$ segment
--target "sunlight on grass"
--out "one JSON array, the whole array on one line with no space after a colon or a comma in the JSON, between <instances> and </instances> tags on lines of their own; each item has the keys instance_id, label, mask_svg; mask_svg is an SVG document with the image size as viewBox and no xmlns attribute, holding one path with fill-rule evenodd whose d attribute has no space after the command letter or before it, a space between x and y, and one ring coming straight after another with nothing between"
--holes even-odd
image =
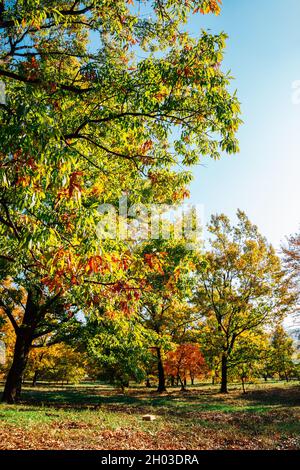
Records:
<instances>
[{"instance_id":1,"label":"sunlight on grass","mask_svg":"<svg viewBox=\"0 0 300 470\"><path fill-rule=\"evenodd\" d=\"M185 393L172 389L167 393L160 395L140 387L129 388L124 395L102 384L85 384L77 386L59 387L48 387L44 385L32 388L28 386L24 388L22 403L15 405L0 404L0 436L4 435L4 441L0 445L24 448L104 448L114 444L118 449L129 445L133 448L146 447L160 448L162 442L186 448L275 448L300 448L300 400L299 385L266 384L252 385L246 395L236 389L227 395L220 394L210 386L197 386ZM143 415L149 413L157 416L154 422L143 421ZM13 444L16 435L21 437L22 444ZM9 444L5 443L5 439L10 439Z\"/></svg>"}]
</instances>

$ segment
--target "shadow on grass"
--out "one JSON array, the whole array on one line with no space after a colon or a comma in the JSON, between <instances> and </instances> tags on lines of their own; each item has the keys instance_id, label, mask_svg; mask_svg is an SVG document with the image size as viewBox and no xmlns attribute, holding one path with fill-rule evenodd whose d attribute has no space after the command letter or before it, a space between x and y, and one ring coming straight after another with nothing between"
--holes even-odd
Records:
<instances>
[{"instance_id":1,"label":"shadow on grass","mask_svg":"<svg viewBox=\"0 0 300 470\"><path fill-rule=\"evenodd\" d=\"M199 390L188 393L172 392L161 395L154 392L143 391L136 393L121 394L113 390L104 390L96 387L83 389L79 387L74 387L67 389L24 389L22 393L22 404L32 406L42 406L60 409L64 408L77 410L106 408L111 411L137 413L151 409L162 414L168 414L181 415L192 412L211 411L215 411L228 412L233 411L237 406L233 403L227 403L227 397L219 395L216 391L209 391Z\"/></svg>"},{"instance_id":2,"label":"shadow on grass","mask_svg":"<svg viewBox=\"0 0 300 470\"><path fill-rule=\"evenodd\" d=\"M96 409L103 406L107 407L112 411L116 410L121 412L122 406L127 413L130 407L132 413L139 410L140 412L141 408L150 407L163 409L167 412L171 411L175 413L196 410L218 410L227 406L223 401L225 400L215 392L201 390L191 393L172 392L161 395L153 391L131 391L125 394L119 393L115 390L96 387L73 387L67 388L50 388L46 387L40 388L23 388L21 404L25 405L42 406L57 408L80 409Z\"/></svg>"},{"instance_id":3,"label":"shadow on grass","mask_svg":"<svg viewBox=\"0 0 300 470\"><path fill-rule=\"evenodd\" d=\"M112 392L108 395L104 395L96 389L81 389L73 388L75 389L63 390L24 390L22 393L22 403L27 404L38 404L39 406L42 404L49 406L61 406L89 408L98 405L110 403L115 403L127 405L131 405L138 404L140 400L137 398L132 396L119 394Z\"/></svg>"},{"instance_id":4,"label":"shadow on grass","mask_svg":"<svg viewBox=\"0 0 300 470\"><path fill-rule=\"evenodd\" d=\"M79 410L89 409L96 410L104 407L113 412L136 413L147 412L151 407L153 412L161 414L170 414L178 416L192 413L211 412L221 412L228 413L237 411L257 413L263 413L270 410L274 406L290 407L300 405L300 386L290 386L286 388L275 388L249 391L246 395L236 391L223 396L215 390L207 390L199 389L184 393L173 391L161 395L149 390L129 390L127 394L122 394L110 388L96 386L84 387L73 387L55 388L24 388L22 395L22 404L39 407L43 406L60 409Z\"/></svg>"},{"instance_id":5,"label":"shadow on grass","mask_svg":"<svg viewBox=\"0 0 300 470\"><path fill-rule=\"evenodd\" d=\"M286 388L280 388L275 387L270 389L258 390L250 391L245 394L241 395L240 398L245 401L254 403L257 405L275 405L296 406L300 406L300 385L296 385L294 386L290 386Z\"/></svg>"}]
</instances>

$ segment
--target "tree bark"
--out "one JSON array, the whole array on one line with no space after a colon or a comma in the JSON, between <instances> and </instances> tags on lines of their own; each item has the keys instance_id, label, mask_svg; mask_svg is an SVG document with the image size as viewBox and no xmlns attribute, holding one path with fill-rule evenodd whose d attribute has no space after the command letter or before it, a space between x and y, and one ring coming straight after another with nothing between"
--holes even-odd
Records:
<instances>
[{"instance_id":1,"label":"tree bark","mask_svg":"<svg viewBox=\"0 0 300 470\"><path fill-rule=\"evenodd\" d=\"M2 397L2 401L12 404L19 401L21 392L23 376L25 370L30 348L33 339L29 337L21 332L17 335L14 353L13 362L7 377L3 395Z\"/></svg>"},{"instance_id":2,"label":"tree bark","mask_svg":"<svg viewBox=\"0 0 300 470\"><path fill-rule=\"evenodd\" d=\"M161 355L161 350L158 346L156 349L157 355L158 376L158 386L157 391L161 393L166 391L165 378L164 368Z\"/></svg>"},{"instance_id":3,"label":"tree bark","mask_svg":"<svg viewBox=\"0 0 300 470\"><path fill-rule=\"evenodd\" d=\"M228 363L227 354L225 353L222 354L221 374L221 387L220 392L223 393L228 393L227 382Z\"/></svg>"}]
</instances>

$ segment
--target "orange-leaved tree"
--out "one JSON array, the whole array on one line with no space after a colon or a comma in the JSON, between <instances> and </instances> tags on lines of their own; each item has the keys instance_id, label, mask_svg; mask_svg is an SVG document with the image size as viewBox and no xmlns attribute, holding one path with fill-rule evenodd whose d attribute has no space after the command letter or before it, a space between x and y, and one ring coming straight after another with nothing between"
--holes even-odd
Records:
<instances>
[{"instance_id":1,"label":"orange-leaved tree","mask_svg":"<svg viewBox=\"0 0 300 470\"><path fill-rule=\"evenodd\" d=\"M195 378L203 377L208 371L203 354L202 354L198 345L189 343L178 345L176 349L173 351L168 352L165 363L165 367L166 375L170 377L173 384L175 379L177 379L181 385L181 389L185 390L188 376L189 377L193 386Z\"/></svg>"}]
</instances>

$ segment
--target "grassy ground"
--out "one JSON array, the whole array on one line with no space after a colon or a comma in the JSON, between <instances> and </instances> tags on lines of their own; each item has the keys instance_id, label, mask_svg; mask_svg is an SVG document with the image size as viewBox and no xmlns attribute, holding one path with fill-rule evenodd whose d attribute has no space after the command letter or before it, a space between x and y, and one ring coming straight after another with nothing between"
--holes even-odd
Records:
<instances>
[{"instance_id":1,"label":"grassy ground","mask_svg":"<svg viewBox=\"0 0 300 470\"><path fill-rule=\"evenodd\" d=\"M272 383L267 385L262 384L249 387L247 394L242 394L239 388L233 388L228 395L219 394L216 388L208 385L200 385L185 393L171 388L168 393L162 395L140 388L131 388L124 396L108 386L88 385L61 387L40 386L34 389L25 386L22 403L15 405L0 405L0 449L300 449L300 386L295 384ZM143 421L142 416L149 413L156 415L157 419L152 422Z\"/></svg>"}]
</instances>

